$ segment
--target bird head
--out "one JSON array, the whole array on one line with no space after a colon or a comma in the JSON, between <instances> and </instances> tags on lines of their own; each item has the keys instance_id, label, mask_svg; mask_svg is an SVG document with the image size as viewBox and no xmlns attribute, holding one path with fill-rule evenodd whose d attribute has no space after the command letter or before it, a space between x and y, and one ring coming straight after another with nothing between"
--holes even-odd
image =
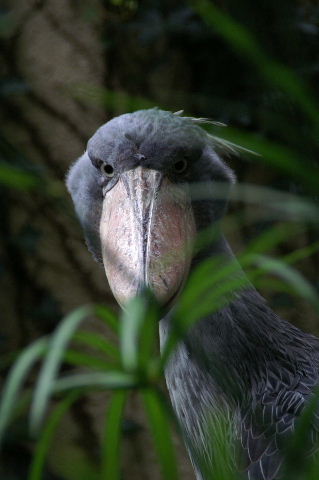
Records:
<instances>
[{"instance_id":1,"label":"bird head","mask_svg":"<svg viewBox=\"0 0 319 480\"><path fill-rule=\"evenodd\" d=\"M86 152L72 166L67 177L67 185L73 199L75 208L83 228L88 247L98 261L102 262L112 291L119 304L123 305L147 286L164 306L171 305L181 290L188 275L193 255L193 246L198 231L221 218L226 207L226 199L193 200L191 190L192 185L207 183L214 189L214 183L221 181L230 186L234 178L232 172L218 156L214 139L199 125L198 120L158 109L150 109L122 115L111 120L98 129L89 141Z\"/></svg>"}]
</instances>

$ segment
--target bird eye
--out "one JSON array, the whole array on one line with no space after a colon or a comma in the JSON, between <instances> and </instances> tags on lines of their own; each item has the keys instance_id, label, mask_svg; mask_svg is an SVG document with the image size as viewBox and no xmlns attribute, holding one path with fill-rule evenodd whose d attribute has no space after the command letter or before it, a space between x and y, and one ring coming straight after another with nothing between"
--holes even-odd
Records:
<instances>
[{"instance_id":1,"label":"bird eye","mask_svg":"<svg viewBox=\"0 0 319 480\"><path fill-rule=\"evenodd\" d=\"M174 163L174 168L175 172L180 173L184 172L186 170L187 166L187 161L185 159L181 159Z\"/></svg>"},{"instance_id":2,"label":"bird eye","mask_svg":"<svg viewBox=\"0 0 319 480\"><path fill-rule=\"evenodd\" d=\"M100 167L101 172L107 177L112 178L114 175L114 169L110 164L102 163Z\"/></svg>"}]
</instances>

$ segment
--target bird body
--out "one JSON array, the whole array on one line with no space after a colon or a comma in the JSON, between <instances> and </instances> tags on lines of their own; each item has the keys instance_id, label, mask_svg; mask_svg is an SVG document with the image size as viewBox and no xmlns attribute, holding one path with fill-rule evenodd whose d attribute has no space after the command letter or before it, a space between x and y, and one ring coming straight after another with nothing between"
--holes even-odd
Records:
<instances>
[{"instance_id":1,"label":"bird body","mask_svg":"<svg viewBox=\"0 0 319 480\"><path fill-rule=\"evenodd\" d=\"M231 249L221 233L205 251L197 254L190 247L197 233L214 223L218 233L220 220L226 211L228 191L234 181L234 174L216 153L219 148L233 149L206 133L196 120L156 109L149 109L119 116L102 126L89 141L87 152L72 166L68 175L67 184L83 227L88 246L95 258L103 264L113 292L121 305L147 285L169 311L160 321L160 341L163 349L172 326L172 308L190 272L203 259L220 255L225 261L235 261ZM274 480L281 477L286 438L294 431L298 417L311 398L318 383L319 339L303 332L277 316L253 287L246 281L246 286L233 294L219 310L207 316L194 325L172 354L167 364L165 374L170 397L180 423L198 480L207 480L216 467L218 446L211 434L217 424L226 419L231 428L227 434L234 461L244 478L251 480ZM193 199L188 191L188 185L208 182L213 192L215 182L225 182L225 198ZM319 428L319 418L315 417L309 436L309 452L315 449ZM245 276L239 267L236 275Z\"/></svg>"},{"instance_id":2,"label":"bird body","mask_svg":"<svg viewBox=\"0 0 319 480\"><path fill-rule=\"evenodd\" d=\"M302 332L274 314L255 290L243 292L220 311L202 320L195 325L173 355L166 370L166 380L171 399L180 422L194 461L206 462L208 470L214 471L214 438L208 426L223 417L232 425L233 435L229 448L234 449L237 441L241 446L240 467L251 480L271 480L278 477L283 460L282 450L287 439L295 429L297 419L310 398L318 381L319 342L317 338ZM316 448L319 428L319 418L315 417L316 422L309 433L309 451ZM169 319L163 319L164 325L160 325L161 342L165 343L165 338L169 330ZM198 467L198 479L202 478Z\"/></svg>"}]
</instances>

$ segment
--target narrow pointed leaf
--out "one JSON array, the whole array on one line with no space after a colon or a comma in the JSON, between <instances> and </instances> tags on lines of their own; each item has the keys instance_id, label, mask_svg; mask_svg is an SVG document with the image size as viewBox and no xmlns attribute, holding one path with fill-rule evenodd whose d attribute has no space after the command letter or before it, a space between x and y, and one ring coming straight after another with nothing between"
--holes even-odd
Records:
<instances>
[{"instance_id":1,"label":"narrow pointed leaf","mask_svg":"<svg viewBox=\"0 0 319 480\"><path fill-rule=\"evenodd\" d=\"M119 350L117 346L112 343L107 339L100 334L95 333L90 331L79 331L75 333L73 338L75 341L86 345L95 349L102 352L108 356L116 360L120 360Z\"/></svg>"},{"instance_id":2,"label":"narrow pointed leaf","mask_svg":"<svg viewBox=\"0 0 319 480\"><path fill-rule=\"evenodd\" d=\"M43 476L43 469L45 465L45 461L53 438L56 430L62 418L79 396L79 392L72 392L67 397L60 401L49 417L37 444L29 472L28 480L42 480Z\"/></svg>"},{"instance_id":3,"label":"narrow pointed leaf","mask_svg":"<svg viewBox=\"0 0 319 480\"><path fill-rule=\"evenodd\" d=\"M43 338L38 340L25 349L18 358L11 370L4 386L1 398L0 411L0 443L1 445L2 438L18 399L23 385L24 381L37 360L43 356L47 349L48 345L48 338Z\"/></svg>"},{"instance_id":4,"label":"narrow pointed leaf","mask_svg":"<svg viewBox=\"0 0 319 480\"><path fill-rule=\"evenodd\" d=\"M88 368L105 371L114 368L114 365L113 365L98 357L82 352L76 350L70 349L65 352L63 361L71 365L76 366L82 366Z\"/></svg>"},{"instance_id":5,"label":"narrow pointed leaf","mask_svg":"<svg viewBox=\"0 0 319 480\"><path fill-rule=\"evenodd\" d=\"M114 480L120 480L121 476L120 467L120 448L121 440L124 409L128 396L128 392L124 391L118 391L113 393L113 395L109 405L106 421L105 435L104 437L102 457L102 468L101 479Z\"/></svg>"},{"instance_id":6,"label":"narrow pointed leaf","mask_svg":"<svg viewBox=\"0 0 319 480\"><path fill-rule=\"evenodd\" d=\"M94 313L101 319L116 333L118 333L119 325L118 319L116 314L109 308L103 305L96 305L94 308Z\"/></svg>"},{"instance_id":7,"label":"narrow pointed leaf","mask_svg":"<svg viewBox=\"0 0 319 480\"><path fill-rule=\"evenodd\" d=\"M88 307L81 307L70 314L63 320L53 335L48 353L41 369L36 386L30 414L30 428L32 432L36 432L39 428L44 416L51 393L53 388L55 377L63 360L65 351L75 331L83 320L92 312L92 309Z\"/></svg>"},{"instance_id":8,"label":"narrow pointed leaf","mask_svg":"<svg viewBox=\"0 0 319 480\"><path fill-rule=\"evenodd\" d=\"M100 389L128 389L137 387L138 383L134 375L119 371L113 371L109 372L91 372L87 374L74 374L60 378L53 383L53 392L61 392L73 389L86 389L84 388L93 389L93 388Z\"/></svg>"},{"instance_id":9,"label":"narrow pointed leaf","mask_svg":"<svg viewBox=\"0 0 319 480\"><path fill-rule=\"evenodd\" d=\"M261 269L261 270L277 274L280 277L293 287L296 292L301 296L311 302L314 307L319 311L319 298L317 293L314 287L295 269L281 261L264 255L256 255L255 260L257 264Z\"/></svg>"},{"instance_id":10,"label":"narrow pointed leaf","mask_svg":"<svg viewBox=\"0 0 319 480\"><path fill-rule=\"evenodd\" d=\"M151 389L147 389L142 392L145 407L152 433L162 470L164 480L175 480L179 479L174 447L173 445L168 413L161 400L158 394Z\"/></svg>"},{"instance_id":11,"label":"narrow pointed leaf","mask_svg":"<svg viewBox=\"0 0 319 480\"><path fill-rule=\"evenodd\" d=\"M122 315L120 335L121 352L122 362L125 370L130 371L135 371L138 366L138 348L140 332L147 311L146 306L146 301L144 297L135 297L130 301Z\"/></svg>"}]
</instances>

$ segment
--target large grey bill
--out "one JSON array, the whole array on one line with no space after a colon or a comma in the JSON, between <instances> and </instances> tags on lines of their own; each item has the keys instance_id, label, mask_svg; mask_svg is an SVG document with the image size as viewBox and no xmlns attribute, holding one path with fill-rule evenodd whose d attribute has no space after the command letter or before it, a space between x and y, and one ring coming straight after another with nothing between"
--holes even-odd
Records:
<instances>
[{"instance_id":1,"label":"large grey bill","mask_svg":"<svg viewBox=\"0 0 319 480\"><path fill-rule=\"evenodd\" d=\"M150 288L161 303L166 304L178 294L188 274L192 255L192 248L196 231L194 218L189 197L184 187L172 183L158 171L139 167L122 174L118 182L105 196L100 224L100 234L105 271L112 291L119 304L123 306L146 286Z\"/></svg>"}]
</instances>

